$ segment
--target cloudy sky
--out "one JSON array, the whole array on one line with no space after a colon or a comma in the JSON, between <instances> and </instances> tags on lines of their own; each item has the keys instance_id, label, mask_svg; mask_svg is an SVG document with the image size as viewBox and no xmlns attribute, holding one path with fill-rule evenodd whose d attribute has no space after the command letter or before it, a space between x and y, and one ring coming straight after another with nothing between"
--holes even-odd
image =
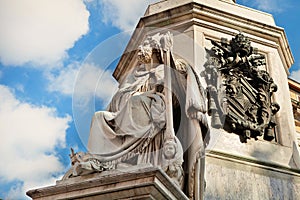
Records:
<instances>
[{"instance_id":1,"label":"cloudy sky","mask_svg":"<svg viewBox=\"0 0 300 200\"><path fill-rule=\"evenodd\" d=\"M0 152L2 156L0 164L0 199L26 199L25 193L28 189L54 184L70 166L68 155L71 146L77 151L86 151L85 147L91 116L94 110L104 109L112 94L116 91L117 85L111 76L117 61L126 45L131 31L135 26L139 18L144 12L148 4L159 0L0 0L0 133L1 139ZM300 81L300 42L299 38L300 2L296 0L237 0L237 3L274 14L277 25L285 28L295 60L290 72L293 79Z\"/></svg>"}]
</instances>

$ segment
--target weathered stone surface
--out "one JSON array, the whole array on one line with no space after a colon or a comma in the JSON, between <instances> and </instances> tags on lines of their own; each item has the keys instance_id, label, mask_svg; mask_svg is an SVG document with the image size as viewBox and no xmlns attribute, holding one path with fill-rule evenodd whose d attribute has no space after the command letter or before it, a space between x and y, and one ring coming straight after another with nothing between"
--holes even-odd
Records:
<instances>
[{"instance_id":1,"label":"weathered stone surface","mask_svg":"<svg viewBox=\"0 0 300 200\"><path fill-rule=\"evenodd\" d=\"M256 10L252 9L236 4L231 3L229 0L173 0L171 1L162 1L155 4L153 4L149 6L147 12L146 10L146 15L150 15L174 8L179 7L186 4L193 3L203 5L203 7L209 7L213 9L217 9L229 15L228 19L237 15L242 18L248 18L248 19L260 21L267 24L271 25L275 25L274 18L269 14ZM202 10L205 12L206 8Z\"/></svg>"},{"instance_id":2,"label":"weathered stone surface","mask_svg":"<svg viewBox=\"0 0 300 200\"><path fill-rule=\"evenodd\" d=\"M251 200L255 199L264 200L276 199L280 200L287 199L300 199L300 174L287 168L280 167L275 165L269 166L248 162L227 158L211 154L207 155L206 176L206 186L205 199L210 200L222 199L239 200L241 199L246 200Z\"/></svg>"},{"instance_id":3,"label":"weathered stone surface","mask_svg":"<svg viewBox=\"0 0 300 200\"><path fill-rule=\"evenodd\" d=\"M122 171L110 171L71 178L64 181L58 181L56 185L52 186L28 191L26 194L35 200L72 199L76 199L95 200L102 199L106 200L121 199L166 199L170 200L179 199L183 200L188 198L183 193L168 177L161 169L149 166L138 166Z\"/></svg>"},{"instance_id":4,"label":"weathered stone surface","mask_svg":"<svg viewBox=\"0 0 300 200\"><path fill-rule=\"evenodd\" d=\"M216 152L219 154L225 154L230 155L233 157L239 158L241 160L251 160L254 162L262 162L271 164L280 165L289 168L293 168L297 169L297 152L292 152L296 149L290 147L284 146L274 142L269 142L261 140L251 140L246 143L241 143L236 135L227 133L223 130L213 129L211 131L211 140L209 145L206 150L208 153L212 152Z\"/></svg>"}]
</instances>

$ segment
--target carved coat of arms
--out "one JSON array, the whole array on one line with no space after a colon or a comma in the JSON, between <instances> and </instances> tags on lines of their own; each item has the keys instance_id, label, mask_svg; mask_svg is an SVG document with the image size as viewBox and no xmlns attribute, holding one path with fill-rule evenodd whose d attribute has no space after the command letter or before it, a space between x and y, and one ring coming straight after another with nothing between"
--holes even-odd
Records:
<instances>
[{"instance_id":1,"label":"carved coat of arms","mask_svg":"<svg viewBox=\"0 0 300 200\"><path fill-rule=\"evenodd\" d=\"M212 127L218 128L222 128L227 131L235 133L239 135L242 142L246 142L247 139L254 138L256 139L261 136L264 140L272 141L275 137L274 127L276 126L275 119L275 115L281 107L278 104L272 101L272 94L277 91L277 86L269 74L264 68L266 64L266 60L264 55L258 53L256 49L252 47L249 38L240 33L230 40L228 43L227 39L222 38L220 42L212 41L213 48L206 49L207 55L207 60L203 74L207 82L207 88L209 113L212 117Z\"/></svg>"}]
</instances>

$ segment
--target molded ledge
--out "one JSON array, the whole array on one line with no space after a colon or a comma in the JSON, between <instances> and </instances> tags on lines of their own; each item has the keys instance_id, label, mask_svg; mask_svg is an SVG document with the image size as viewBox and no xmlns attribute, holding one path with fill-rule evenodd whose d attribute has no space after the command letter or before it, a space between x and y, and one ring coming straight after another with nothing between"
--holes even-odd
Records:
<instances>
[{"instance_id":1,"label":"molded ledge","mask_svg":"<svg viewBox=\"0 0 300 200\"><path fill-rule=\"evenodd\" d=\"M175 185L171 181L161 169L154 167L141 167L136 166L129 169L120 170L116 170L99 173L71 178L63 181L58 181L56 185L48 187L31 190L27 192L28 196L35 200L41 199L45 200L60 199L83 199L87 200L98 199L162 199L170 200L177 199L188 199L182 191Z\"/></svg>"}]
</instances>

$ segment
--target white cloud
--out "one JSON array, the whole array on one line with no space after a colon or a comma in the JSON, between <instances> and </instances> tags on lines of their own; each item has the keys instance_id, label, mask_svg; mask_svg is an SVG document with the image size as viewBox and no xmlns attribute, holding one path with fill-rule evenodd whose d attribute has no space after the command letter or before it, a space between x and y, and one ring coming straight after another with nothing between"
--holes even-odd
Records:
<instances>
[{"instance_id":1,"label":"white cloud","mask_svg":"<svg viewBox=\"0 0 300 200\"><path fill-rule=\"evenodd\" d=\"M242 2L251 2L257 9L272 12L280 12L284 10L288 5L288 2L285 0L256 0L252 1L248 0L242 0Z\"/></svg>"},{"instance_id":2,"label":"white cloud","mask_svg":"<svg viewBox=\"0 0 300 200\"><path fill-rule=\"evenodd\" d=\"M86 105L90 100L96 98L100 98L103 102L107 103L111 98L117 87L117 83L112 76L113 71L109 70L105 70L98 66L94 64L90 64L86 63L82 65L76 62L69 65L65 68L59 71L59 73L55 75L55 74L50 72L46 76L49 81L48 91L53 92L58 92L62 94L70 96L73 95L76 99L80 98L80 104Z\"/></svg>"},{"instance_id":3,"label":"white cloud","mask_svg":"<svg viewBox=\"0 0 300 200\"><path fill-rule=\"evenodd\" d=\"M95 103L99 106L100 104L103 111L117 89L118 84L112 76L112 70L105 70L94 64L90 64L86 63L81 65L78 63L73 63L68 66L63 70L59 73L55 75L53 73L45 76L48 78L50 84L48 89L52 92L56 92L73 97L72 106L73 118L77 132L80 138L84 145L88 144L87 143L90 121L91 123L91 118L96 110Z\"/></svg>"},{"instance_id":4,"label":"white cloud","mask_svg":"<svg viewBox=\"0 0 300 200\"><path fill-rule=\"evenodd\" d=\"M106 103L109 101L116 90L118 84L112 76L112 71L103 69L97 65L93 64L86 63L80 67L78 74L76 78L74 88L73 99L78 100L82 106L89 102L95 98L101 99L102 101Z\"/></svg>"},{"instance_id":5,"label":"white cloud","mask_svg":"<svg viewBox=\"0 0 300 200\"><path fill-rule=\"evenodd\" d=\"M83 35L87 33L89 29L88 20L89 14L82 0L4 0L0 0L0 28L1 32L0 43L0 61L5 65L23 65L27 63L31 63L38 66L43 65L57 65L61 60L67 56L66 50L73 47L74 43Z\"/></svg>"},{"instance_id":6,"label":"white cloud","mask_svg":"<svg viewBox=\"0 0 300 200\"><path fill-rule=\"evenodd\" d=\"M95 64L90 64L86 63L82 64L78 63L72 63L58 73L49 72L46 76L49 82L48 90L51 92L57 92L64 95L68 96L72 96L72 109L74 123L78 134L83 144L86 145L87 143L90 121L91 123L91 118L96 110L97 109L105 110L106 105L108 104L113 94L116 92L118 84L116 80L112 76L112 71L103 69Z\"/></svg>"},{"instance_id":7,"label":"white cloud","mask_svg":"<svg viewBox=\"0 0 300 200\"><path fill-rule=\"evenodd\" d=\"M16 90L20 91L20 92L24 93L24 85L23 85L19 83L15 85Z\"/></svg>"},{"instance_id":8,"label":"white cloud","mask_svg":"<svg viewBox=\"0 0 300 200\"><path fill-rule=\"evenodd\" d=\"M295 70L297 71L292 71L290 77L291 78L296 81L299 82L300 82L300 70Z\"/></svg>"},{"instance_id":9,"label":"white cloud","mask_svg":"<svg viewBox=\"0 0 300 200\"><path fill-rule=\"evenodd\" d=\"M0 165L0 180L3 182L20 181L13 189L12 187L8 198L15 199L24 198L25 191L33 187L39 187L45 185L54 184L55 176L63 171L64 167L56 155L55 148L64 147L65 143L66 130L71 119L70 116L58 117L55 109L43 106L39 107L28 103L19 101L8 87L0 85L0 133L1 139L0 154L2 155Z\"/></svg>"},{"instance_id":10,"label":"white cloud","mask_svg":"<svg viewBox=\"0 0 300 200\"><path fill-rule=\"evenodd\" d=\"M124 1L116 0L103 0L101 1L103 8L103 21L106 23L111 23L118 28L122 30L132 30L137 23L140 17L142 17L148 5L151 3L157 2L159 0L128 0Z\"/></svg>"},{"instance_id":11,"label":"white cloud","mask_svg":"<svg viewBox=\"0 0 300 200\"><path fill-rule=\"evenodd\" d=\"M52 72L47 72L46 76L49 82L48 89L51 92L58 92L64 95L66 95L71 96L73 93L75 81L79 70L79 64L77 63L73 63L62 69L56 74Z\"/></svg>"}]
</instances>

